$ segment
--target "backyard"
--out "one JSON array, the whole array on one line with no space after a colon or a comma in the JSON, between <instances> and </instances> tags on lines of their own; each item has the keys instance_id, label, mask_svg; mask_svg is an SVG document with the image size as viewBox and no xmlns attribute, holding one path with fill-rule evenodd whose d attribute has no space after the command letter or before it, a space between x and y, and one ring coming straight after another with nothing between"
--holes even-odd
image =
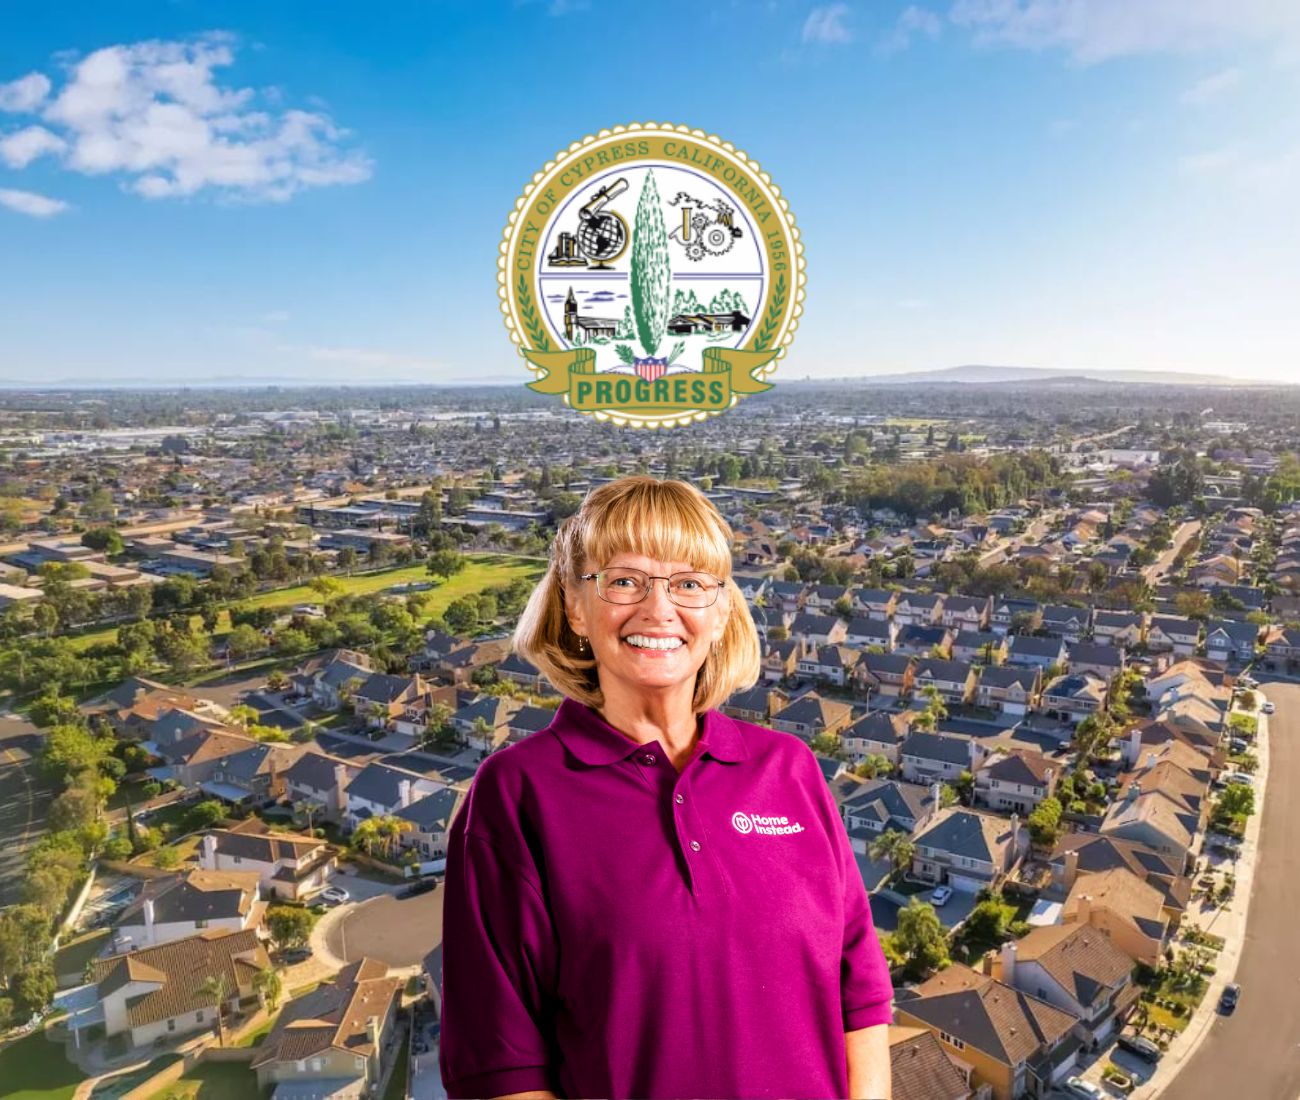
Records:
<instances>
[{"instance_id":1,"label":"backyard","mask_svg":"<svg viewBox=\"0 0 1300 1100\"><path fill-rule=\"evenodd\" d=\"M251 1100L264 1094L257 1084L256 1076L246 1063L236 1062L203 1062L196 1065L177 1081L159 1090L148 1100Z\"/></svg>"},{"instance_id":2,"label":"backyard","mask_svg":"<svg viewBox=\"0 0 1300 1100\"><path fill-rule=\"evenodd\" d=\"M64 1100L71 1097L83 1076L76 1066L67 1061L60 1046L48 1041L42 1032L38 1031L0 1048L0 1087L6 1100Z\"/></svg>"}]
</instances>

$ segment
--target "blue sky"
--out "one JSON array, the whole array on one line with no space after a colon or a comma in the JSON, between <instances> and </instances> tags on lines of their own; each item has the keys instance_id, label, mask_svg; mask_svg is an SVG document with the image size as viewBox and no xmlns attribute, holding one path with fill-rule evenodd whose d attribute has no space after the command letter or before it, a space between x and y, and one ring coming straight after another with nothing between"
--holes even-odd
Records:
<instances>
[{"instance_id":1,"label":"blue sky","mask_svg":"<svg viewBox=\"0 0 1300 1100\"><path fill-rule=\"evenodd\" d=\"M1300 377L1300 218L1300 6L1285 0L973 0L666 3L480 0L386 4L120 3L8 4L0 59L0 382L420 381L525 380L496 309L494 259L506 215L530 175L571 140L622 121L670 121L716 131L760 161L787 194L805 239L809 269L807 312L783 375L837 377L984 363L1087 369L1185 370L1275 381Z\"/></svg>"}]
</instances>

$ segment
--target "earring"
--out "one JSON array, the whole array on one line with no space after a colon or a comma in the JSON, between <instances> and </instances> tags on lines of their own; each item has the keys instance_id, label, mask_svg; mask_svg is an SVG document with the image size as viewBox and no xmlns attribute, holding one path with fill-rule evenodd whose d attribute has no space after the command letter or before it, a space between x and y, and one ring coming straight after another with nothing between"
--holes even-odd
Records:
<instances>
[{"instance_id":1,"label":"earring","mask_svg":"<svg viewBox=\"0 0 1300 1100\"><path fill-rule=\"evenodd\" d=\"M586 653L588 649L588 640L586 636L578 636L578 649L579 653Z\"/></svg>"}]
</instances>

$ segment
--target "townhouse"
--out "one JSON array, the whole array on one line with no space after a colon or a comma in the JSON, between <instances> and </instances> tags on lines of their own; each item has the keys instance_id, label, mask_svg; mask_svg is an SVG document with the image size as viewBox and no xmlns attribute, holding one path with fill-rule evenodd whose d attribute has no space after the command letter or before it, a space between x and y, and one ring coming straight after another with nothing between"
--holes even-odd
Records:
<instances>
[{"instance_id":1,"label":"townhouse","mask_svg":"<svg viewBox=\"0 0 1300 1100\"><path fill-rule=\"evenodd\" d=\"M1043 688L1041 706L1046 716L1068 725L1076 727L1087 717L1103 709L1108 693L1108 683L1090 671L1085 673L1059 676Z\"/></svg>"},{"instance_id":2,"label":"townhouse","mask_svg":"<svg viewBox=\"0 0 1300 1100\"><path fill-rule=\"evenodd\" d=\"M1048 605L1043 608L1041 630L1048 635L1060 638L1069 643L1079 642L1091 629L1091 609L1060 605Z\"/></svg>"},{"instance_id":3,"label":"townhouse","mask_svg":"<svg viewBox=\"0 0 1300 1100\"><path fill-rule=\"evenodd\" d=\"M910 655L897 653L875 654L869 652L863 654L854 671L853 679L856 687L862 693L875 692L883 696L894 698L910 694L914 685L915 663Z\"/></svg>"},{"instance_id":4,"label":"townhouse","mask_svg":"<svg viewBox=\"0 0 1300 1100\"><path fill-rule=\"evenodd\" d=\"M1115 945L1137 962L1158 967L1170 930L1170 922L1165 913L1161 893L1124 867L1078 877L1064 904L1062 914L1062 924L1088 925L1108 936Z\"/></svg>"},{"instance_id":5,"label":"townhouse","mask_svg":"<svg viewBox=\"0 0 1300 1100\"><path fill-rule=\"evenodd\" d=\"M205 871L249 871L258 874L260 896L299 901L311 896L326 886L336 870L337 858L333 849L321 839L288 833L271 833L259 818L250 818L229 829L208 831L201 839L198 850L198 866Z\"/></svg>"},{"instance_id":6,"label":"townhouse","mask_svg":"<svg viewBox=\"0 0 1300 1100\"><path fill-rule=\"evenodd\" d=\"M942 624L956 631L981 631L989 627L993 605L992 597L948 596L944 601L940 620Z\"/></svg>"},{"instance_id":7,"label":"townhouse","mask_svg":"<svg viewBox=\"0 0 1300 1100\"><path fill-rule=\"evenodd\" d=\"M977 705L998 710L1007 715L1022 716L1038 706L1042 683L1042 670L1036 666L1028 667L987 667L981 670L975 698Z\"/></svg>"},{"instance_id":8,"label":"townhouse","mask_svg":"<svg viewBox=\"0 0 1300 1100\"><path fill-rule=\"evenodd\" d=\"M1035 667L1044 670L1057 666L1063 667L1067 657L1067 647L1064 639L1055 637L1044 637L1019 634L1011 636L1006 663L1010 665L1022 667Z\"/></svg>"},{"instance_id":9,"label":"townhouse","mask_svg":"<svg viewBox=\"0 0 1300 1100\"><path fill-rule=\"evenodd\" d=\"M916 657L938 654L946 657L951 654L951 648L954 634L951 629L938 625L906 625L899 629L895 641L895 652Z\"/></svg>"},{"instance_id":10,"label":"townhouse","mask_svg":"<svg viewBox=\"0 0 1300 1100\"><path fill-rule=\"evenodd\" d=\"M878 778L866 782L844 799L840 807L854 850L866 855L872 841L886 830L900 831L910 835L927 822L936 809L933 788L887 779Z\"/></svg>"},{"instance_id":11,"label":"townhouse","mask_svg":"<svg viewBox=\"0 0 1300 1100\"><path fill-rule=\"evenodd\" d=\"M1222 667L1233 663L1248 664L1255 659L1261 628L1256 624L1248 621L1226 620L1212 620L1206 625L1205 642L1206 659Z\"/></svg>"},{"instance_id":12,"label":"townhouse","mask_svg":"<svg viewBox=\"0 0 1300 1100\"><path fill-rule=\"evenodd\" d=\"M955 660L980 663L987 666L999 666L1005 661L1009 651L1009 647L1006 637L990 631L970 630L960 630L953 639L950 656Z\"/></svg>"},{"instance_id":13,"label":"townhouse","mask_svg":"<svg viewBox=\"0 0 1300 1100\"><path fill-rule=\"evenodd\" d=\"M901 775L907 782L929 784L937 780L954 783L964 771L971 769L973 740L964 736L948 735L917 730L910 733L898 748L898 764Z\"/></svg>"},{"instance_id":14,"label":"townhouse","mask_svg":"<svg viewBox=\"0 0 1300 1100\"><path fill-rule=\"evenodd\" d=\"M1115 646L1131 649L1145 642L1148 615L1143 612L1098 609L1094 613L1093 624L1093 639L1100 644Z\"/></svg>"},{"instance_id":15,"label":"townhouse","mask_svg":"<svg viewBox=\"0 0 1300 1100\"><path fill-rule=\"evenodd\" d=\"M1127 664L1124 650L1110 645L1086 642L1075 642L1068 647L1067 666L1070 673L1078 674L1091 672L1109 683L1117 675L1124 671Z\"/></svg>"},{"instance_id":16,"label":"townhouse","mask_svg":"<svg viewBox=\"0 0 1300 1100\"><path fill-rule=\"evenodd\" d=\"M1150 652L1155 653L1171 652L1180 657L1190 657L1194 655L1200 639L1200 624L1194 620L1183 616L1163 615L1152 616L1147 633L1147 646Z\"/></svg>"},{"instance_id":17,"label":"townhouse","mask_svg":"<svg viewBox=\"0 0 1300 1100\"><path fill-rule=\"evenodd\" d=\"M895 605L894 619L901 627L916 625L934 625L941 622L946 597L942 594L928 593L902 592Z\"/></svg>"},{"instance_id":18,"label":"townhouse","mask_svg":"<svg viewBox=\"0 0 1300 1100\"><path fill-rule=\"evenodd\" d=\"M207 931L240 932L260 927L267 906L260 898L260 880L257 872L209 871L197 869L145 881L138 896L121 912L114 924L110 952L116 954L152 947Z\"/></svg>"},{"instance_id":19,"label":"townhouse","mask_svg":"<svg viewBox=\"0 0 1300 1100\"><path fill-rule=\"evenodd\" d=\"M960 705L970 702L974 697L978 675L976 667L966 662L929 657L924 657L917 662L913 686L914 695L921 695L928 687L934 687L946 702L953 705Z\"/></svg>"},{"instance_id":20,"label":"townhouse","mask_svg":"<svg viewBox=\"0 0 1300 1100\"><path fill-rule=\"evenodd\" d=\"M899 762L900 747L910 734L910 725L915 716L913 711L893 712L876 710L868 713L841 730L841 743L843 751L855 765L870 756L883 756L895 767Z\"/></svg>"},{"instance_id":21,"label":"townhouse","mask_svg":"<svg viewBox=\"0 0 1300 1100\"><path fill-rule=\"evenodd\" d=\"M852 709L849 704L825 698L815 691L809 691L792 701L770 720L771 727L797 736L806 741L824 734L839 735L849 724L852 719Z\"/></svg>"}]
</instances>

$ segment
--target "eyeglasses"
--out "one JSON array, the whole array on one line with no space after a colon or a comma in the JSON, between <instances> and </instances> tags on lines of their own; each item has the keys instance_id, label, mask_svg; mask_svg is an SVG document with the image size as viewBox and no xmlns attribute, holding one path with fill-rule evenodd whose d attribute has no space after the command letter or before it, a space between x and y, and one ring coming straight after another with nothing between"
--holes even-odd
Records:
<instances>
[{"instance_id":1,"label":"eyeglasses","mask_svg":"<svg viewBox=\"0 0 1300 1100\"><path fill-rule=\"evenodd\" d=\"M595 580L599 597L607 602L618 604L634 604L643 601L649 594L655 580L665 580L669 599L676 605L691 608L701 608L713 605L724 582L709 574L700 572L679 572L667 577L652 576L639 569L620 567L579 576L582 581Z\"/></svg>"}]
</instances>

